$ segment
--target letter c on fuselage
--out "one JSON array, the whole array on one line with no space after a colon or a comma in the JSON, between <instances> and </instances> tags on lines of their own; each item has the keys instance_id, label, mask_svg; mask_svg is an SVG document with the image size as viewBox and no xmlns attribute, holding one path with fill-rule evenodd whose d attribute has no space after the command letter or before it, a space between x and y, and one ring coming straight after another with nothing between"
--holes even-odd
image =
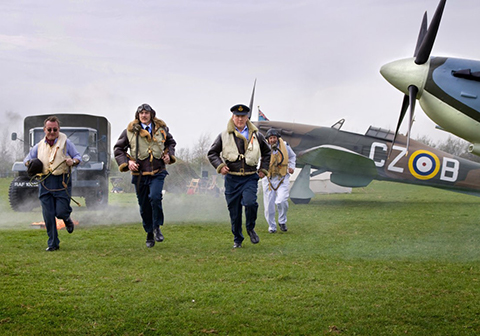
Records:
<instances>
[{"instance_id":1,"label":"letter c on fuselage","mask_svg":"<svg viewBox=\"0 0 480 336\"><path fill-rule=\"evenodd\" d=\"M373 142L370 149L369 158L375 162L376 167L383 167L385 164L385 160L376 161L375 158L375 154L377 147L385 152L387 152L388 147L387 146L385 143Z\"/></svg>"}]
</instances>

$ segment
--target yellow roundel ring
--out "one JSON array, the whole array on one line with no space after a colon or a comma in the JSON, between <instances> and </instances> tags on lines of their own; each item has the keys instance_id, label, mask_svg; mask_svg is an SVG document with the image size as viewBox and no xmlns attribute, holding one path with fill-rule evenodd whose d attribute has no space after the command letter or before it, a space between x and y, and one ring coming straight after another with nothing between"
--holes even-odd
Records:
<instances>
[{"instance_id":1,"label":"yellow roundel ring","mask_svg":"<svg viewBox=\"0 0 480 336\"><path fill-rule=\"evenodd\" d=\"M409 158L408 167L412 175L418 179L427 180L435 177L440 169L440 161L436 155L428 151L424 150L418 150L413 153Z\"/></svg>"}]
</instances>

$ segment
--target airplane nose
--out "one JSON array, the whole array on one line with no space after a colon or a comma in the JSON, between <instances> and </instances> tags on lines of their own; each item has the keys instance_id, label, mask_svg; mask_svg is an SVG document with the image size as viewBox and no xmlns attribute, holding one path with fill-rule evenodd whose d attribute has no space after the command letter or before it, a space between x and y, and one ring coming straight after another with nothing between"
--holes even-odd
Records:
<instances>
[{"instance_id":1,"label":"airplane nose","mask_svg":"<svg viewBox=\"0 0 480 336\"><path fill-rule=\"evenodd\" d=\"M417 97L418 99L420 97L428 74L429 65L429 61L424 64L419 65L414 62L414 58L409 58L391 62L382 66L380 72L385 79L391 84L406 95L409 95L408 87L412 85L416 86L419 90Z\"/></svg>"}]
</instances>

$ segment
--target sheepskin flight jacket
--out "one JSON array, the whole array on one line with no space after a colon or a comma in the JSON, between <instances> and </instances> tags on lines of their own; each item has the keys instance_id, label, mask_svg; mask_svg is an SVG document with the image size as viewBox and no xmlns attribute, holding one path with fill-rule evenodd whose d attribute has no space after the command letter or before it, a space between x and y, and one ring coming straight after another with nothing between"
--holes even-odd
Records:
<instances>
[{"instance_id":1,"label":"sheepskin flight jacket","mask_svg":"<svg viewBox=\"0 0 480 336\"><path fill-rule=\"evenodd\" d=\"M249 143L236 129L232 119L230 119L227 125L227 133L232 134L240 156L234 161L224 161L222 154L221 154L224 149L224 145L222 141L222 133L218 135L211 147L207 155L210 162L216 169L219 174L221 170L225 165L230 169L229 174L238 175L249 175L262 170L266 176L267 175L269 166L271 150L266 141L264 136L259 132L256 126L249 121L247 121L247 125L250 137L251 140L254 135L259 143L261 158L259 167L246 164L245 159L245 151L247 150Z\"/></svg>"},{"instance_id":2,"label":"sheepskin flight jacket","mask_svg":"<svg viewBox=\"0 0 480 336\"><path fill-rule=\"evenodd\" d=\"M154 118L152 122L154 128L152 132L153 136L147 131L143 129L139 120L135 120L129 123L128 127L122 132L114 147L114 152L115 158L121 172L125 172L129 170L128 165L129 160L136 161L139 165L139 172L130 172L134 175L153 175L166 169L163 159L161 158L164 153L170 154L170 164L176 163L175 152L175 148L176 142L171 135L167 126L163 120Z\"/></svg>"}]
</instances>

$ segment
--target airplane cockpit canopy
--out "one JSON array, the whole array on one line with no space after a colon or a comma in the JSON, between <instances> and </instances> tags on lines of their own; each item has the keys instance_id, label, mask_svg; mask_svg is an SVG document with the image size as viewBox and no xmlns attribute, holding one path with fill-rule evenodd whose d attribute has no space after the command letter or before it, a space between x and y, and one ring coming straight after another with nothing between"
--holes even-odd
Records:
<instances>
[{"instance_id":1,"label":"airplane cockpit canopy","mask_svg":"<svg viewBox=\"0 0 480 336\"><path fill-rule=\"evenodd\" d=\"M365 135L368 136L380 139L389 140L393 141L394 136L394 132L390 131L391 130L383 129L378 127L370 126Z\"/></svg>"}]
</instances>

